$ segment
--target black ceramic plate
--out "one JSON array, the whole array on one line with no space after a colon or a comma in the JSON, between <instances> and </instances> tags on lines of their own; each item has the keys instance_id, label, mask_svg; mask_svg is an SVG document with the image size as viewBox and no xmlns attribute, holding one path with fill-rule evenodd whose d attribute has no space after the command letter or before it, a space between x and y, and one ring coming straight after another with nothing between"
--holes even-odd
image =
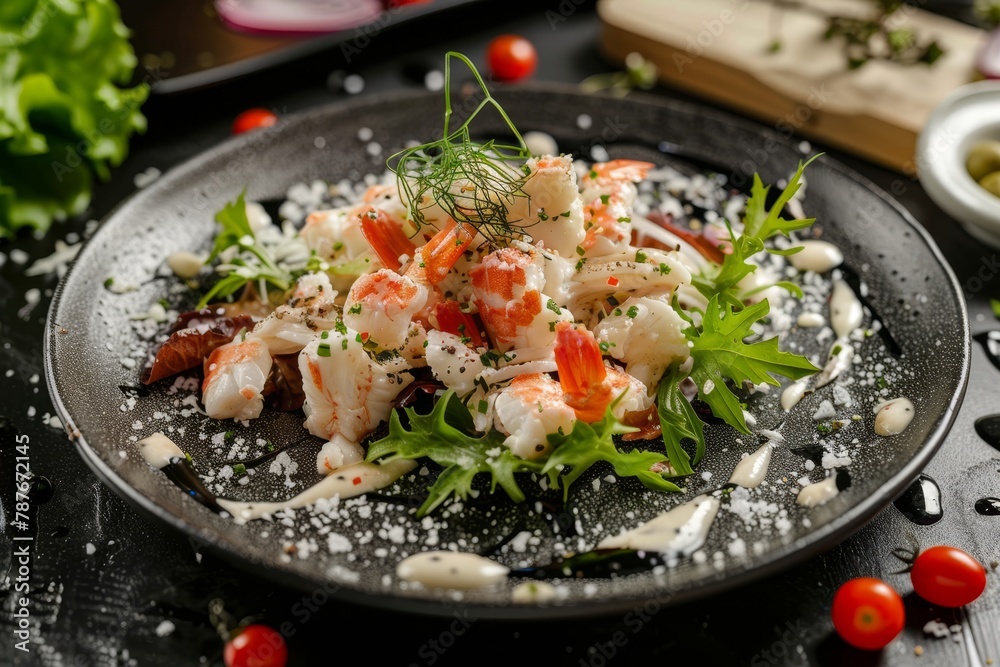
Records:
<instances>
[{"instance_id":1,"label":"black ceramic plate","mask_svg":"<svg viewBox=\"0 0 1000 667\"><path fill-rule=\"evenodd\" d=\"M546 561L558 550L584 547L723 482L743 453L757 447L721 425L708 427L709 454L697 470L714 472L710 480L694 474L685 495L654 494L628 482L592 484L610 471L598 470L578 482L564 507L556 496L516 505L483 495L451 513L445 528L428 532L414 516L408 498L344 504L329 528L300 512L293 529L267 521L238 525L199 506L141 460L131 441L166 426L162 415L178 397L159 386L129 409L122 387L136 386L138 371L121 360L145 349L129 319L169 293L170 279L155 278L169 252L209 247L214 231L212 214L247 186L250 199L280 199L291 184L316 179L335 181L384 170L384 158L370 157L357 135L366 126L387 151L411 139L427 139L441 126L441 96L409 92L318 109L292 118L275 129L233 139L169 173L116 210L81 254L53 299L46 353L47 378L53 399L84 460L115 490L138 507L229 556L255 576L267 576L306 588L324 584L345 600L429 613L451 613L455 595L400 585L393 573L402 554L453 543L512 564ZM788 442L774 453L768 476L770 497L781 499L779 510L761 510L770 520L751 525L729 508L719 513L700 558L623 577L568 582L558 605L511 604L509 585L465 594L461 599L480 617L552 617L615 611L654 596L661 604L705 596L792 565L842 541L894 498L921 470L945 437L965 389L969 363L969 334L964 302L954 276L929 237L901 207L867 181L832 160L823 157L808 168L807 215L818 217L821 234L844 248L847 268L867 286L867 302L899 347L887 353L884 337L875 336L863 345L864 365L899 366L890 393L912 398L918 414L904 434L885 440L872 434L872 408L881 398L878 384L854 391L860 421L838 437L853 453L850 487L826 505L807 510L795 504L796 477L806 474L805 459L792 450L812 443L817 429L810 415L833 387L812 394L789 414L782 430ZM685 172L713 170L739 186L756 169L767 183L786 179L802 156L797 145L758 125L700 107L637 96L624 100L581 95L568 88L502 89L499 98L520 128L550 132L564 151L587 156L595 144L605 145L611 156L666 162ZM256 475L247 486L227 485L226 496L260 500L287 497L319 477L314 471L315 442L290 450L299 467L295 490L267 483L273 475ZM248 429L212 423L203 429L209 435L234 427L236 436L288 443L302 438L301 415L269 415ZM199 440L196 421L185 437L174 436L203 472L226 462L210 441ZM786 419L774 393L755 399L753 409L762 427ZM329 553L326 532L337 532L355 544L349 553ZM522 530L539 536L522 554L503 544ZM811 332L790 336L809 353L826 354ZM119 295L101 288L108 277L140 289ZM287 531L312 554L284 554ZM588 130L579 129L576 117L585 112L594 122ZM733 535L743 540L745 554L732 546Z\"/></svg>"}]
</instances>

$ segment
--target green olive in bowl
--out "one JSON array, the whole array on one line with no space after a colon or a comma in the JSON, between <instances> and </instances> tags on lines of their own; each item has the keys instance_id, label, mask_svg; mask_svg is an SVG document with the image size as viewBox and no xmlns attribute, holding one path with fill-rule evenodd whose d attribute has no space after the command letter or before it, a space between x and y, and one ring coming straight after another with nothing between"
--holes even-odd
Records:
<instances>
[{"instance_id":1,"label":"green olive in bowl","mask_svg":"<svg viewBox=\"0 0 1000 667\"><path fill-rule=\"evenodd\" d=\"M969 152L967 157L966 166L967 170L974 180L980 181L993 172L1000 171L1000 141L991 140L976 143Z\"/></svg>"},{"instance_id":2,"label":"green olive in bowl","mask_svg":"<svg viewBox=\"0 0 1000 667\"><path fill-rule=\"evenodd\" d=\"M979 180L979 184L986 190L995 196L1000 197L1000 171L995 171L986 175L986 176Z\"/></svg>"}]
</instances>

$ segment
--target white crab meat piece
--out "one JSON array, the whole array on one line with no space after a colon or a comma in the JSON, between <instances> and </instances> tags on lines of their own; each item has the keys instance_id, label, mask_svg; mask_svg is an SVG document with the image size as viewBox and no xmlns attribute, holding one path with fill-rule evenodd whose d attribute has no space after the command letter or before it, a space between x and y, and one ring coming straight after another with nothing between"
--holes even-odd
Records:
<instances>
[{"instance_id":1,"label":"white crab meat piece","mask_svg":"<svg viewBox=\"0 0 1000 667\"><path fill-rule=\"evenodd\" d=\"M497 348L504 351L514 348L535 348L549 346L555 339L555 324L560 321L573 321L573 314L543 292L546 281L540 253L529 253L514 247L506 247L491 252L470 273L472 284L472 301L478 311L488 333Z\"/></svg>"},{"instance_id":2,"label":"white crab meat piece","mask_svg":"<svg viewBox=\"0 0 1000 667\"><path fill-rule=\"evenodd\" d=\"M476 385L476 379L484 370L481 352L467 346L459 336L446 332L433 330L427 333L427 346L424 350L427 364L432 370L436 379L461 396L473 391Z\"/></svg>"},{"instance_id":3,"label":"white crab meat piece","mask_svg":"<svg viewBox=\"0 0 1000 667\"><path fill-rule=\"evenodd\" d=\"M363 347L357 331L347 329L345 334L337 331L325 332L308 344L299 355L299 365L306 397L303 409L307 416L305 426L311 434L329 440L339 433L351 441L358 442L382 421L388 418L392 402L401 390L413 380L411 375L399 372L404 368L397 364L384 364L376 362Z\"/></svg>"},{"instance_id":4,"label":"white crab meat piece","mask_svg":"<svg viewBox=\"0 0 1000 667\"><path fill-rule=\"evenodd\" d=\"M406 344L414 317L423 310L428 300L429 292L426 286L404 275L400 275L387 269L382 269L376 272L359 277L350 290L344 308L343 319L348 328L365 333L383 349L400 349Z\"/></svg>"},{"instance_id":5,"label":"white crab meat piece","mask_svg":"<svg viewBox=\"0 0 1000 667\"><path fill-rule=\"evenodd\" d=\"M665 298L630 297L613 310L595 329L595 335L610 356L625 363L627 372L649 388L655 387L665 370L674 362L682 362L690 356L690 348L683 332L687 325Z\"/></svg>"},{"instance_id":6,"label":"white crab meat piece","mask_svg":"<svg viewBox=\"0 0 1000 667\"><path fill-rule=\"evenodd\" d=\"M266 318L256 325L250 337L260 339L266 343L271 354L278 355L295 353L299 351L321 331L332 329L335 325L337 317L335 301L337 294L324 272L307 274L300 278L287 303L280 306Z\"/></svg>"},{"instance_id":7,"label":"white crab meat piece","mask_svg":"<svg viewBox=\"0 0 1000 667\"><path fill-rule=\"evenodd\" d=\"M317 469L320 474L327 475L337 470L362 462L365 455L363 448L356 442L348 439L338 432L322 447L317 457Z\"/></svg>"},{"instance_id":8,"label":"white crab meat piece","mask_svg":"<svg viewBox=\"0 0 1000 667\"><path fill-rule=\"evenodd\" d=\"M272 365L271 356L266 343L249 337L245 340L237 339L214 350L205 362L205 376L202 387L202 396L206 413L210 418L245 420L258 418L264 405L262 393Z\"/></svg>"}]
</instances>

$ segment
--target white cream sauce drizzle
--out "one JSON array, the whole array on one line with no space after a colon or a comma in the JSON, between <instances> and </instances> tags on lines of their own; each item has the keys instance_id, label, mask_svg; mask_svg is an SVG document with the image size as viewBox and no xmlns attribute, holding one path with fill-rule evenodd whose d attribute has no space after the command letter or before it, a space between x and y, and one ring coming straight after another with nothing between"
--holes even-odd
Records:
<instances>
[{"instance_id":1,"label":"white cream sauce drizzle","mask_svg":"<svg viewBox=\"0 0 1000 667\"><path fill-rule=\"evenodd\" d=\"M822 481L810 484L801 489L797 497L796 502L800 505L807 507L814 507L824 504L837 496L839 492L836 481L836 473L833 473Z\"/></svg>"},{"instance_id":2,"label":"white cream sauce drizzle","mask_svg":"<svg viewBox=\"0 0 1000 667\"><path fill-rule=\"evenodd\" d=\"M800 271L813 271L817 273L825 273L841 265L844 258L842 253L836 245L823 240L807 240L800 243L803 249L799 252L788 257L789 262Z\"/></svg>"},{"instance_id":3,"label":"white cream sauce drizzle","mask_svg":"<svg viewBox=\"0 0 1000 667\"><path fill-rule=\"evenodd\" d=\"M185 459L185 454L171 439L161 432L157 432L135 443L145 461L154 468L161 469L170 464L172 458Z\"/></svg>"},{"instance_id":4,"label":"white cream sauce drizzle","mask_svg":"<svg viewBox=\"0 0 1000 667\"><path fill-rule=\"evenodd\" d=\"M780 403L783 410L789 411L803 398L808 387L808 378L794 382L784 389L781 396Z\"/></svg>"},{"instance_id":5,"label":"white cream sauce drizzle","mask_svg":"<svg viewBox=\"0 0 1000 667\"><path fill-rule=\"evenodd\" d=\"M429 551L416 554L402 560L397 566L396 573L401 580L419 583L429 588L439 588L464 590L487 587L504 580L509 572L508 568L487 558L471 553L444 551Z\"/></svg>"},{"instance_id":6,"label":"white cream sauce drizzle","mask_svg":"<svg viewBox=\"0 0 1000 667\"><path fill-rule=\"evenodd\" d=\"M913 403L905 397L900 397L880 404L875 408L876 415L875 422L875 431L878 435L886 437L897 435L907 428L916 413Z\"/></svg>"},{"instance_id":7,"label":"white cream sauce drizzle","mask_svg":"<svg viewBox=\"0 0 1000 667\"><path fill-rule=\"evenodd\" d=\"M843 280L834 281L830 305L831 319L831 325L838 338L845 339L850 335L852 331L860 327L863 321L864 314L862 305L851 287Z\"/></svg>"},{"instance_id":8,"label":"white cream sauce drizzle","mask_svg":"<svg viewBox=\"0 0 1000 667\"><path fill-rule=\"evenodd\" d=\"M740 461L736 466L728 482L746 488L757 488L766 476L774 446L773 442L767 442L754 452Z\"/></svg>"},{"instance_id":9,"label":"white cream sauce drizzle","mask_svg":"<svg viewBox=\"0 0 1000 667\"><path fill-rule=\"evenodd\" d=\"M817 389L821 388L825 386L836 379L851 368L855 355L854 347L845 340L847 339L840 339L835 346L840 346L840 350L828 360L824 368L819 374L815 376L815 385Z\"/></svg>"},{"instance_id":10,"label":"white cream sauce drizzle","mask_svg":"<svg viewBox=\"0 0 1000 667\"><path fill-rule=\"evenodd\" d=\"M799 327L806 328L816 328L824 326L826 322L825 318L820 313L804 312L797 317L796 322Z\"/></svg>"},{"instance_id":11,"label":"white cream sauce drizzle","mask_svg":"<svg viewBox=\"0 0 1000 667\"><path fill-rule=\"evenodd\" d=\"M354 497L385 487L416 467L415 461L398 459L381 464L359 463L344 468L331 474L321 481L288 500L280 502L240 502L218 498L219 505L239 519L247 520L260 518L287 509L296 509L312 504L321 499L328 499L338 496L342 499Z\"/></svg>"},{"instance_id":12,"label":"white cream sauce drizzle","mask_svg":"<svg viewBox=\"0 0 1000 667\"><path fill-rule=\"evenodd\" d=\"M662 513L632 530L602 540L597 548L624 548L650 552L688 556L702 546L720 506L719 500L713 497L701 495L686 503L682 504Z\"/></svg>"}]
</instances>

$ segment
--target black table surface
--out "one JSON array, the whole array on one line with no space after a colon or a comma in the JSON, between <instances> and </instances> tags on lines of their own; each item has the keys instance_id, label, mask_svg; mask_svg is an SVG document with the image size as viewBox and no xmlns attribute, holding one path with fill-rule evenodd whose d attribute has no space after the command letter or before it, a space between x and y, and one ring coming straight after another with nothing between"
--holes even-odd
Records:
<instances>
[{"instance_id":1,"label":"black table surface","mask_svg":"<svg viewBox=\"0 0 1000 667\"><path fill-rule=\"evenodd\" d=\"M926 470L941 485L945 519L932 526L915 526L891 505L836 549L780 574L701 602L661 609L653 602L621 616L534 623L476 621L456 609L456 619L415 617L340 603L322 594L285 589L245 574L213 553L203 553L185 537L139 514L93 476L62 431L45 423L52 410L43 379L42 342L47 304L57 281L54 276L26 277L16 249L38 259L51 253L56 239L87 227L80 221L62 224L42 241L25 236L0 245L8 259L0 270L0 614L0 665L222 665L222 642L209 621L208 602L219 597L235 618L254 617L286 632L293 666L336 662L358 654L382 664L486 664L515 655L536 663L585 665L636 664L640 660L693 660L693 664L783 664L988 665L1000 659L1000 588L993 569L1000 558L1000 517L978 515L972 505L980 495L1000 495L1000 454L976 436L975 419L1000 411L1000 373L974 345L970 389L950 436ZM615 69L597 53L599 22L591 6L551 1L494 3L375 33L358 54L336 50L220 88L179 96L154 96L146 108L151 130L134 141L131 156L97 192L89 216L98 220L135 189L133 178L150 167L165 170L225 139L233 116L252 105L291 113L348 97L327 87L329 74L338 70L364 76L366 93L423 86L412 72L439 65L447 48L469 53L481 64L487 39L504 32L522 33L537 45L541 60L535 80L577 82L591 74ZM1000 294L998 253L975 241L930 201L917 182L830 149L830 153L893 194L934 236L964 286L974 334L997 326L988 301ZM829 616L831 598L838 585L858 575L884 578L905 596L908 617L905 632L881 653L852 650L835 636ZM987 592L963 612L934 608L914 596L893 550L915 541L921 545L952 544L973 553L989 567ZM52 498L31 508L33 558L30 570L30 653L14 649L18 542L13 541L15 445L27 435L31 470L52 482ZM941 639L922 631L930 619L963 628ZM41 301L32 307L25 298L31 288L41 290ZM685 97L676 91L657 89L655 95Z\"/></svg>"}]
</instances>

